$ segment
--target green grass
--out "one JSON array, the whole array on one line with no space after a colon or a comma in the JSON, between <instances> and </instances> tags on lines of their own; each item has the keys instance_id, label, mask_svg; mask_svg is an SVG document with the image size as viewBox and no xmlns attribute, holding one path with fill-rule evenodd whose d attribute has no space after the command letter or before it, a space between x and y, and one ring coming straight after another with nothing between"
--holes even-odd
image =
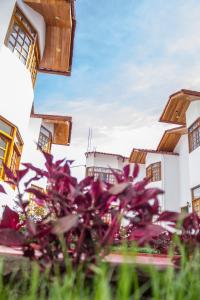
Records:
<instances>
[{"instance_id":1,"label":"green grass","mask_svg":"<svg viewBox=\"0 0 200 300\"><path fill-rule=\"evenodd\" d=\"M6 265L1 259L0 264L0 300L45 300L49 299L56 300L136 300L144 299L163 300L195 300L200 298L200 256L197 252L189 262L186 258L183 252L181 263L181 268L178 270L171 268L161 271L150 266L143 268L137 268L134 264L130 265L124 264L118 267L103 263L96 266L92 265L90 267L91 272L87 273L80 267L74 271L67 260L67 270L66 274L61 276L58 268L55 269L54 276L49 277L48 270L42 272L36 263L28 264L24 261L21 262L20 269L14 268L11 274L4 276ZM93 276L90 275L93 271Z\"/></svg>"},{"instance_id":2,"label":"green grass","mask_svg":"<svg viewBox=\"0 0 200 300\"><path fill-rule=\"evenodd\" d=\"M154 254L158 254L158 251L152 248L148 247L135 247L134 245L135 249L135 252L139 253ZM121 246L113 246L112 248L112 252L122 252L124 251L124 247L123 245ZM132 251L131 249L133 246L131 246L125 250L127 253L129 248L131 252Z\"/></svg>"}]
</instances>

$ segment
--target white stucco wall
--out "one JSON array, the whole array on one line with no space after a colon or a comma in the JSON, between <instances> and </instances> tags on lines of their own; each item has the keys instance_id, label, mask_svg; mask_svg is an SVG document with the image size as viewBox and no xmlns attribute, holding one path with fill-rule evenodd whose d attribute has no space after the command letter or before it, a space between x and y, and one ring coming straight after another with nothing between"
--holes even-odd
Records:
<instances>
[{"instance_id":1,"label":"white stucco wall","mask_svg":"<svg viewBox=\"0 0 200 300\"><path fill-rule=\"evenodd\" d=\"M163 166L164 171L163 182L163 187L165 192L164 197L164 209L167 210L175 211L179 212L180 210L180 194L179 173L179 156L171 155L163 155L164 159L163 161L164 163L164 168Z\"/></svg>"},{"instance_id":2,"label":"white stucco wall","mask_svg":"<svg viewBox=\"0 0 200 300\"><path fill-rule=\"evenodd\" d=\"M181 137L181 138L178 143L174 151L174 152L179 153L179 174L180 194L180 207L182 207L187 206L187 202L191 204L191 198L190 183L189 156L188 137L187 133ZM191 206L189 209L192 210Z\"/></svg>"},{"instance_id":3,"label":"white stucco wall","mask_svg":"<svg viewBox=\"0 0 200 300\"><path fill-rule=\"evenodd\" d=\"M0 80L1 84L0 95L1 103L0 110L0 114L18 127L23 139L26 134L31 110L33 101L34 95L31 77L31 74L18 58L4 45L4 42L9 25L12 14L16 1L10 0L1 0L0 3ZM45 40L45 25L43 17L23 3L22 0L17 0L18 4L38 31L40 41L41 49L43 52Z\"/></svg>"},{"instance_id":4,"label":"white stucco wall","mask_svg":"<svg viewBox=\"0 0 200 300\"><path fill-rule=\"evenodd\" d=\"M97 153L92 153L87 156L89 157L86 157L86 167L91 167L93 166L98 167L109 168L110 167L116 169L122 170L123 166L123 159L120 157L112 155L108 155Z\"/></svg>"},{"instance_id":5,"label":"white stucco wall","mask_svg":"<svg viewBox=\"0 0 200 300\"><path fill-rule=\"evenodd\" d=\"M151 164L159 162L161 162L161 180L156 182L150 182L147 187L155 187L160 189L164 191L164 194L159 196L160 205L162 210L168 210L179 211L180 202L179 189L179 176L178 178L179 171L178 166L179 168L179 158L178 156L168 155L156 153L148 153L146 159L146 168Z\"/></svg>"},{"instance_id":6,"label":"white stucco wall","mask_svg":"<svg viewBox=\"0 0 200 300\"><path fill-rule=\"evenodd\" d=\"M197 119L198 118L200 117L200 99L198 100L191 102L189 107L186 112L186 123L188 129Z\"/></svg>"},{"instance_id":7,"label":"white stucco wall","mask_svg":"<svg viewBox=\"0 0 200 300\"><path fill-rule=\"evenodd\" d=\"M200 184L200 147L198 147L190 153L189 154L189 163L190 181L190 188L192 188ZM199 100L192 102L189 107L186 113L186 118L187 128L189 128L200 116L200 98Z\"/></svg>"},{"instance_id":8,"label":"white stucco wall","mask_svg":"<svg viewBox=\"0 0 200 300\"><path fill-rule=\"evenodd\" d=\"M146 173L146 169L149 165L154 163L161 162L161 181L154 182L150 182L147 187L152 188L158 188L162 190L164 189L163 186L164 167L163 162L163 156L159 154L153 153L147 153L146 159L145 170ZM164 209L164 197L163 195L159 195L158 197L160 205L162 210Z\"/></svg>"}]
</instances>

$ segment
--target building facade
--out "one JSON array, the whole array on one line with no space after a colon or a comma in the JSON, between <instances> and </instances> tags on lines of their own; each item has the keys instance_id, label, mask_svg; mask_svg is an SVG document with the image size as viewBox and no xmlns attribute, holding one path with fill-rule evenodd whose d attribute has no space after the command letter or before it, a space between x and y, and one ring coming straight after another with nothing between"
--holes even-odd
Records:
<instances>
[{"instance_id":1,"label":"building facade","mask_svg":"<svg viewBox=\"0 0 200 300\"><path fill-rule=\"evenodd\" d=\"M150 185L153 186L158 187L165 191L164 195L160 196L160 204L162 209L186 212L196 211L200 217L200 92L185 90L181 90L170 96L168 101L160 118L160 122L163 122L176 125L176 127L165 131L156 150L140 149L133 148L129 161L132 163L139 163L146 170L146 174L150 179Z\"/></svg>"},{"instance_id":2,"label":"building facade","mask_svg":"<svg viewBox=\"0 0 200 300\"><path fill-rule=\"evenodd\" d=\"M2 0L0 3L0 78L1 82L0 95L1 102L0 109L0 177L1 183L5 178L3 164L6 164L14 172L19 169L22 162L30 161L34 164L39 165L42 163L42 156L38 148L49 153L53 153L54 147L64 147L69 146L71 136L72 118L68 116L48 115L36 113L34 107L34 88L38 72L70 76L71 72L75 27L76 26L74 7L74 0L67 1L63 0L58 1L50 0Z\"/></svg>"},{"instance_id":3,"label":"building facade","mask_svg":"<svg viewBox=\"0 0 200 300\"><path fill-rule=\"evenodd\" d=\"M100 179L105 182L112 184L116 183L116 181L115 176L114 176L112 171L116 171L115 172L120 174L122 172L125 165L129 164L129 158L118 154L114 154L94 151L95 152L88 152L84 155L86 155L86 176L94 176L95 180ZM144 174L142 168L140 174L140 178L141 180L144 176ZM133 168L133 164L131 164L131 168Z\"/></svg>"}]
</instances>

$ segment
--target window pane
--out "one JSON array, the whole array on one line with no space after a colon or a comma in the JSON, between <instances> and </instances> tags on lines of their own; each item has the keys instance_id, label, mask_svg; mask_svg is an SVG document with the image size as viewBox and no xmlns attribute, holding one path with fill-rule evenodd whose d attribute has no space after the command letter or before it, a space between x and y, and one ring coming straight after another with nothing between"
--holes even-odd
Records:
<instances>
[{"instance_id":1,"label":"window pane","mask_svg":"<svg viewBox=\"0 0 200 300\"><path fill-rule=\"evenodd\" d=\"M200 145L200 120L197 120L189 129L189 141L190 151L192 151L199 147Z\"/></svg>"},{"instance_id":2,"label":"window pane","mask_svg":"<svg viewBox=\"0 0 200 300\"><path fill-rule=\"evenodd\" d=\"M4 149L5 149L6 145L6 143L0 136L0 147Z\"/></svg>"},{"instance_id":3,"label":"window pane","mask_svg":"<svg viewBox=\"0 0 200 300\"><path fill-rule=\"evenodd\" d=\"M14 47L9 41L8 46L8 47L13 53Z\"/></svg>"},{"instance_id":4,"label":"window pane","mask_svg":"<svg viewBox=\"0 0 200 300\"><path fill-rule=\"evenodd\" d=\"M25 66L26 63L26 58L25 58L22 56L21 55L20 59Z\"/></svg>"},{"instance_id":5,"label":"window pane","mask_svg":"<svg viewBox=\"0 0 200 300\"><path fill-rule=\"evenodd\" d=\"M200 198L200 186L199 186L193 189L193 199L197 199Z\"/></svg>"},{"instance_id":6,"label":"window pane","mask_svg":"<svg viewBox=\"0 0 200 300\"><path fill-rule=\"evenodd\" d=\"M26 35L25 41L28 46L31 44L31 41L29 37L27 36Z\"/></svg>"},{"instance_id":7,"label":"window pane","mask_svg":"<svg viewBox=\"0 0 200 300\"><path fill-rule=\"evenodd\" d=\"M24 41L26 35L25 34L21 29L19 32L20 37L24 40L22 41Z\"/></svg>"},{"instance_id":8,"label":"window pane","mask_svg":"<svg viewBox=\"0 0 200 300\"><path fill-rule=\"evenodd\" d=\"M0 130L8 134L9 135L11 135L12 127L10 126L6 123L1 120L0 121Z\"/></svg>"},{"instance_id":9,"label":"window pane","mask_svg":"<svg viewBox=\"0 0 200 300\"><path fill-rule=\"evenodd\" d=\"M12 34L9 38L9 43L12 43L10 44L15 45L15 38Z\"/></svg>"},{"instance_id":10,"label":"window pane","mask_svg":"<svg viewBox=\"0 0 200 300\"><path fill-rule=\"evenodd\" d=\"M3 158L5 153L5 150L4 150L0 148L0 157Z\"/></svg>"},{"instance_id":11,"label":"window pane","mask_svg":"<svg viewBox=\"0 0 200 300\"><path fill-rule=\"evenodd\" d=\"M19 29L19 26L16 24L14 24L14 29L17 33Z\"/></svg>"},{"instance_id":12,"label":"window pane","mask_svg":"<svg viewBox=\"0 0 200 300\"><path fill-rule=\"evenodd\" d=\"M43 126L41 126L39 137L38 144L39 148L40 148L44 151L48 153L50 152L51 148L51 140L52 142L51 132L50 132Z\"/></svg>"}]
</instances>

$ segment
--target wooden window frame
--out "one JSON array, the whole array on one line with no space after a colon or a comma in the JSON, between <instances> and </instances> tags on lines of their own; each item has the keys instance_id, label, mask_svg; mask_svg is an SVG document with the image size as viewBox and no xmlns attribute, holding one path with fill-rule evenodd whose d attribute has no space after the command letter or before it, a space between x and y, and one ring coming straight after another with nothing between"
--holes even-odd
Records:
<instances>
[{"instance_id":1,"label":"wooden window frame","mask_svg":"<svg viewBox=\"0 0 200 300\"><path fill-rule=\"evenodd\" d=\"M40 53L37 30L35 28L24 13L23 12L18 6L16 3L12 16L6 36L5 40L5 44L8 48L9 39L11 36L14 30L14 26L16 23L19 27L24 33L31 41L31 42L30 46L28 50L28 54L25 65L28 70L30 71L33 87L34 87L37 75L37 72L39 67L40 57ZM18 14L22 15L20 16L26 21L24 22L16 15ZM34 36L30 33L32 32L30 31L34 32L35 36ZM16 48L14 48L13 53L15 49ZM18 33L17 36L18 38ZM30 30L31 27L31 31Z\"/></svg>"},{"instance_id":2,"label":"wooden window frame","mask_svg":"<svg viewBox=\"0 0 200 300\"><path fill-rule=\"evenodd\" d=\"M45 213L46 207L38 204L35 202L36 196L34 194L30 193L28 193L28 202L29 200L28 209L28 215L31 217L41 217L45 215ZM31 184L31 188L32 188L39 191L43 193L46 193L45 189L42 187L38 186L34 184Z\"/></svg>"},{"instance_id":3,"label":"wooden window frame","mask_svg":"<svg viewBox=\"0 0 200 300\"><path fill-rule=\"evenodd\" d=\"M11 123L7 120L4 117L0 116L0 120L4 123L11 127L11 131L10 134L9 134L4 131L0 129L0 136L1 136L8 141L7 149L5 151L4 159L2 160L5 165L15 174L16 172L19 168L21 158L23 147L23 141L16 126ZM5 173L3 169L4 168L1 168L0 173L0 180L5 180ZM17 159L13 162L14 156L16 153L17 155ZM16 141L18 141L18 145L17 143Z\"/></svg>"},{"instance_id":4,"label":"wooden window frame","mask_svg":"<svg viewBox=\"0 0 200 300\"><path fill-rule=\"evenodd\" d=\"M196 149L200 147L200 117L196 119L188 129L188 135L189 151L190 153ZM195 144L196 142L196 147L194 147L194 143L192 142L195 140L193 139L196 138ZM197 133L197 135L195 138L194 134L196 131ZM191 128L195 127L194 129ZM197 139L197 136L199 136L198 137ZM196 124L196 127L195 126Z\"/></svg>"},{"instance_id":5,"label":"wooden window frame","mask_svg":"<svg viewBox=\"0 0 200 300\"><path fill-rule=\"evenodd\" d=\"M105 182L111 184L115 184L116 182L115 176L114 176L112 172L109 168L102 167L98 167L94 166L96 167L87 167L86 170L86 176L94 176L94 180L101 179L101 181L104 176L106 177L106 180L102 180ZM114 171L120 174L121 172L119 170L115 169Z\"/></svg>"},{"instance_id":6,"label":"wooden window frame","mask_svg":"<svg viewBox=\"0 0 200 300\"><path fill-rule=\"evenodd\" d=\"M41 125L38 139L38 146L37 148L47 153L51 153L52 139L52 135L51 131L47 129L44 125ZM41 147L40 143L40 139L41 135L45 136L45 138L49 139L48 140L47 147L47 149L45 149L42 147ZM47 136L42 132L41 133L41 129L45 129L45 132L46 130L49 134L49 136Z\"/></svg>"},{"instance_id":7,"label":"wooden window frame","mask_svg":"<svg viewBox=\"0 0 200 300\"><path fill-rule=\"evenodd\" d=\"M194 197L194 189L195 191L198 187L200 190L200 184L196 186L191 189L192 199L192 208L193 212L197 212L197 213L200 218L200 196L197 198ZM197 201L198 203L199 209L198 213L194 208L194 207L196 203Z\"/></svg>"},{"instance_id":8,"label":"wooden window frame","mask_svg":"<svg viewBox=\"0 0 200 300\"><path fill-rule=\"evenodd\" d=\"M157 182L162 180L161 171L161 162L157 162L150 164L146 169L146 177L148 177L150 182ZM155 168L155 165L158 165L158 175L155 179L155 175L153 171L153 168Z\"/></svg>"}]
</instances>

